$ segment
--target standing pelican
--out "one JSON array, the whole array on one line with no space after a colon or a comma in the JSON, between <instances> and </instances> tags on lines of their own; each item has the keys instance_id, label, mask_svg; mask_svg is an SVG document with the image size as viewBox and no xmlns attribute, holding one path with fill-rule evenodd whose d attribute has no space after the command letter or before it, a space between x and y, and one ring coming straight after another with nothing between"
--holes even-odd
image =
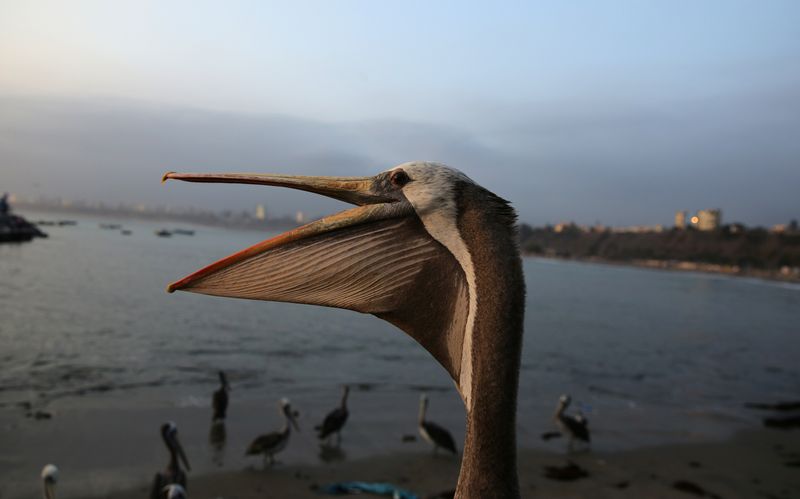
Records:
<instances>
[{"instance_id":1,"label":"standing pelican","mask_svg":"<svg viewBox=\"0 0 800 499\"><path fill-rule=\"evenodd\" d=\"M325 418L322 424L314 428L318 431L318 438L321 440L329 439L332 434L336 432L337 438L337 443L341 444L341 431L347 420L349 413L347 407L347 399L349 392L349 386L345 385L343 389L343 393L340 406L330 412Z\"/></svg>"},{"instance_id":2,"label":"standing pelican","mask_svg":"<svg viewBox=\"0 0 800 499\"><path fill-rule=\"evenodd\" d=\"M453 378L466 407L466 436L456 492L458 498L494 497L519 498L516 456L516 407L525 299L524 281L517 240L516 215L508 202L480 186L459 171L437 163L408 162L371 177L314 177L262 174L165 174L162 180L256 184L287 187L317 193L358 206L279 235L223 259L169 285L168 292L180 290L221 296L322 305L370 313L397 326L426 348Z\"/></svg>"},{"instance_id":3,"label":"standing pelican","mask_svg":"<svg viewBox=\"0 0 800 499\"><path fill-rule=\"evenodd\" d=\"M426 394L421 394L420 401L418 427L420 435L434 446L434 455L439 447L456 454L457 452L454 440L451 434L444 428L432 422L425 420L426 413L428 405L428 399Z\"/></svg>"},{"instance_id":4,"label":"standing pelican","mask_svg":"<svg viewBox=\"0 0 800 499\"><path fill-rule=\"evenodd\" d=\"M166 487L171 484L177 484L187 489L187 482L186 473L182 470L178 459L180 458L187 470L191 469L177 434L177 427L174 422L166 422L161 427L161 432L162 438L170 454L170 460L165 470L157 473L154 478L151 490L151 499L163 499L167 496Z\"/></svg>"},{"instance_id":5,"label":"standing pelican","mask_svg":"<svg viewBox=\"0 0 800 499\"><path fill-rule=\"evenodd\" d=\"M213 422L224 421L226 417L226 411L228 406L229 398L228 393L230 389L225 373L223 371L219 371L220 388L214 391L212 399L213 414L212 419Z\"/></svg>"},{"instance_id":6,"label":"standing pelican","mask_svg":"<svg viewBox=\"0 0 800 499\"><path fill-rule=\"evenodd\" d=\"M59 471L57 467L53 464L49 464L44 466L41 472L41 478L43 483L44 493L44 499L55 499L55 484L57 483Z\"/></svg>"},{"instance_id":7,"label":"standing pelican","mask_svg":"<svg viewBox=\"0 0 800 499\"><path fill-rule=\"evenodd\" d=\"M553 419L564 436L568 438L568 450L571 451L575 440L579 440L590 443L590 435L588 427L588 421L582 414L568 415L564 413L571 402L571 397L565 394L560 397Z\"/></svg>"},{"instance_id":8,"label":"standing pelican","mask_svg":"<svg viewBox=\"0 0 800 499\"><path fill-rule=\"evenodd\" d=\"M279 431L259 436L249 445L246 451L246 455L256 455L263 454L266 460L268 457L270 465L274 464L274 454L280 452L287 446L291 432L290 422L299 432L299 427L296 421L294 412L288 399L284 398L280 400L279 408L285 419L283 428Z\"/></svg>"}]
</instances>

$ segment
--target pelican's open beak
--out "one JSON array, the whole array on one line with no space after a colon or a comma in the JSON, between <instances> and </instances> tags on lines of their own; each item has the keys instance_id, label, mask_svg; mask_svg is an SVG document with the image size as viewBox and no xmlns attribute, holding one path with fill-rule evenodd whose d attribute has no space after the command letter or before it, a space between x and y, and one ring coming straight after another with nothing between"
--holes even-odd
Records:
<instances>
[{"instance_id":1,"label":"pelican's open beak","mask_svg":"<svg viewBox=\"0 0 800 499\"><path fill-rule=\"evenodd\" d=\"M168 292L179 290L224 296L266 300L317 304L369 311L329 291L342 291L329 279L324 278L326 268L340 281L347 275L346 269L354 270L352 258L361 256L361 265L378 263L388 246L385 230L380 238L374 235L379 226L386 229L386 222L413 214L413 207L402 197L391 191L386 174L380 174L374 177L320 177L268 174L200 173L182 173L168 172L161 179L194 182L256 184L291 188L315 193L357 205L357 207L326 217L259 243L220 260L169 285ZM396 248L388 254L401 258L402 248ZM358 229L372 224L372 229L360 234Z\"/></svg>"},{"instance_id":2,"label":"pelican's open beak","mask_svg":"<svg viewBox=\"0 0 800 499\"><path fill-rule=\"evenodd\" d=\"M429 234L402 189L391 182L391 171L371 177L317 177L262 174L202 174L168 173L162 178L195 182L245 183L285 187L316 193L356 205L355 207L310 223L254 245L207 266L169 285L169 293L178 290L227 297L321 305L373 314L398 326L428 349L457 380L460 352L450 349L446 332L459 315L454 311L466 306L466 287L462 271L450 253Z\"/></svg>"}]
</instances>

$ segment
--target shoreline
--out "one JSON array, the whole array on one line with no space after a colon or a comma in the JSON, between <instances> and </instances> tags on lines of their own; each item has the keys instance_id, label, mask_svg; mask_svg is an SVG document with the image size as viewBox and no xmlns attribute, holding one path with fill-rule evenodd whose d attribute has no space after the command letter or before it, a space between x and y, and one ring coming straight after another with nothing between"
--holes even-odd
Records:
<instances>
[{"instance_id":1,"label":"shoreline","mask_svg":"<svg viewBox=\"0 0 800 499\"><path fill-rule=\"evenodd\" d=\"M800 284L800 276L773 271L759 270L752 269L744 270L739 267L707 263L675 260L631 260L627 261L617 260L610 260L597 257L580 258L551 256L523 251L522 256L526 258L537 258L549 260L598 264L625 267L631 267L672 272L688 272L728 276L739 278L746 278L793 284Z\"/></svg>"},{"instance_id":2,"label":"shoreline","mask_svg":"<svg viewBox=\"0 0 800 499\"><path fill-rule=\"evenodd\" d=\"M800 284L800 275L791 271L776 270L744 269L738 266L678 260L639 259L629 260L613 260L597 257L565 257L541 253L527 252L521 249L521 256L528 258L538 258L563 261L571 261L633 267L669 271L692 272L758 279L776 282ZM297 227L297 223L290 223L286 218L261 222L250 220L221 220L217 218L212 219L207 217L165 213L151 214L112 211L102 212L37 206L22 203L21 206L37 213L61 213L98 218L119 218L158 223L184 223L202 227L236 230L278 232Z\"/></svg>"},{"instance_id":3,"label":"shoreline","mask_svg":"<svg viewBox=\"0 0 800 499\"><path fill-rule=\"evenodd\" d=\"M690 444L677 444L608 453L583 452L570 455L531 449L520 449L518 465L522 497L592 498L624 498L643 497L654 498L691 497L750 498L754 497L783 498L796 497L800 490L800 432L759 429L742 432L725 441ZM340 481L358 480L387 482L419 494L420 498L436 496L455 487L460 464L460 456L433 455L429 453L397 453L373 458L319 465L279 465L264 469L260 463L238 471L213 472L189 477L189 496L196 498L234 497L246 499L264 496L297 499L328 497L317 491L321 486ZM148 492L149 483L132 489L112 492L93 497L132 499ZM561 479L545 476L560 471Z\"/></svg>"}]
</instances>

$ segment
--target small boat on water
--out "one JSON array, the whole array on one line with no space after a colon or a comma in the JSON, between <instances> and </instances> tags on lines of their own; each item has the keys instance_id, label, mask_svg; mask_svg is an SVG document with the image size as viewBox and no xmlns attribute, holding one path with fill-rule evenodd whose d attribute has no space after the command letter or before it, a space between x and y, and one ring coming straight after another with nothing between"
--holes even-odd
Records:
<instances>
[{"instance_id":1,"label":"small boat on water","mask_svg":"<svg viewBox=\"0 0 800 499\"><path fill-rule=\"evenodd\" d=\"M173 234L180 235L192 236L195 234L195 230L183 229L178 228L173 230Z\"/></svg>"},{"instance_id":2,"label":"small boat on water","mask_svg":"<svg viewBox=\"0 0 800 499\"><path fill-rule=\"evenodd\" d=\"M38 226L61 226L59 227L68 226L76 226L78 221L72 220L38 220L32 223Z\"/></svg>"},{"instance_id":3,"label":"small boat on water","mask_svg":"<svg viewBox=\"0 0 800 499\"><path fill-rule=\"evenodd\" d=\"M121 229L121 234L127 236L132 234L132 231L127 229L123 229L122 231Z\"/></svg>"},{"instance_id":4,"label":"small boat on water","mask_svg":"<svg viewBox=\"0 0 800 499\"><path fill-rule=\"evenodd\" d=\"M105 223L100 223L99 226L101 229L108 230L119 230L123 227L122 226L121 224Z\"/></svg>"},{"instance_id":5,"label":"small boat on water","mask_svg":"<svg viewBox=\"0 0 800 499\"><path fill-rule=\"evenodd\" d=\"M162 229L155 231L155 233L158 237L170 237L172 236L172 232L168 230L164 229Z\"/></svg>"}]
</instances>

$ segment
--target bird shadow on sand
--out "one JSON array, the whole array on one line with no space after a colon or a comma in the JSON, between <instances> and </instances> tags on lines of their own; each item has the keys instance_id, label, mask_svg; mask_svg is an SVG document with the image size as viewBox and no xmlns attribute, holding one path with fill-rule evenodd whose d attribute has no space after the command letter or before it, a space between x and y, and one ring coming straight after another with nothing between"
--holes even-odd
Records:
<instances>
[{"instance_id":1,"label":"bird shadow on sand","mask_svg":"<svg viewBox=\"0 0 800 499\"><path fill-rule=\"evenodd\" d=\"M554 480L568 482L575 481L589 476L589 472L583 468L571 461L567 461L565 465L559 466L547 465L543 467L544 471L544 476L549 479Z\"/></svg>"}]
</instances>

